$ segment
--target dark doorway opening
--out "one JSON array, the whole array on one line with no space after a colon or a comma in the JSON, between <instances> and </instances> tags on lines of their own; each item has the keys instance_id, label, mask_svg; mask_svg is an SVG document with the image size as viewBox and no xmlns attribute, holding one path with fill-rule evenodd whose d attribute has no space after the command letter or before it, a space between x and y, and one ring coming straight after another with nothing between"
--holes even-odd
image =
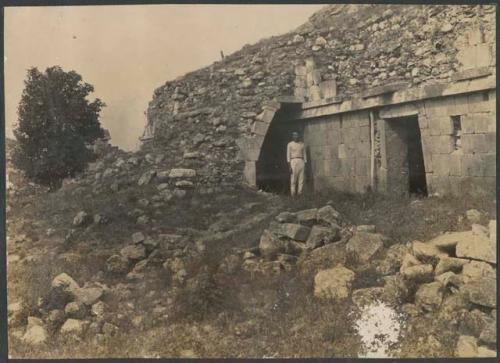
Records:
<instances>
[{"instance_id":1,"label":"dark doorway opening","mask_svg":"<svg viewBox=\"0 0 500 363\"><path fill-rule=\"evenodd\" d=\"M285 112L280 110L271 124L266 134L256 166L256 180L258 188L265 191L281 194L290 194L290 188L289 182L290 178L286 156L287 145L291 140L291 133L296 130L302 138L303 127L298 123L291 121L291 111Z\"/></svg>"},{"instance_id":2,"label":"dark doorway opening","mask_svg":"<svg viewBox=\"0 0 500 363\"><path fill-rule=\"evenodd\" d=\"M386 136L388 171L388 191L400 194L414 194L427 196L427 189L425 169L420 128L418 124L418 116L411 116L407 117L391 119L387 122Z\"/></svg>"}]
</instances>

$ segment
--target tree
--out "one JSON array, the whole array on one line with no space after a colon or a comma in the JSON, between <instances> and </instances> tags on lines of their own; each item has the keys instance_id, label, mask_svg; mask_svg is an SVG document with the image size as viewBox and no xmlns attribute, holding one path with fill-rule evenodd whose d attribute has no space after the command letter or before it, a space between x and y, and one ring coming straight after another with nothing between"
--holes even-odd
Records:
<instances>
[{"instance_id":1,"label":"tree","mask_svg":"<svg viewBox=\"0 0 500 363\"><path fill-rule=\"evenodd\" d=\"M82 77L74 71L65 72L58 66L47 68L43 74L36 67L28 70L24 88L18 110L18 123L14 131L17 141L13 156L13 162L16 167L24 172L28 178L40 184L56 188L65 177L72 176L84 169L86 165L94 156L88 145L97 139L103 137L103 130L100 126L99 113L105 105L99 98L90 103L87 97L94 90L93 86L82 81Z\"/></svg>"}]
</instances>

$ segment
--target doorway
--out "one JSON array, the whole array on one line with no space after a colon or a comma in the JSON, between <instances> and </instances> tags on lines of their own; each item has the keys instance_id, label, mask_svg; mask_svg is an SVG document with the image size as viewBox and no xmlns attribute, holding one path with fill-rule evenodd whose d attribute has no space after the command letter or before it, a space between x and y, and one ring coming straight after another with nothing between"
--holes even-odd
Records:
<instances>
[{"instance_id":1,"label":"doorway","mask_svg":"<svg viewBox=\"0 0 500 363\"><path fill-rule=\"evenodd\" d=\"M393 193L402 195L414 194L423 196L427 196L427 189L425 169L420 129L418 123L418 115L386 120L387 181L387 191Z\"/></svg>"},{"instance_id":2,"label":"doorway","mask_svg":"<svg viewBox=\"0 0 500 363\"><path fill-rule=\"evenodd\" d=\"M267 192L271 192L281 194L290 194L290 175L286 156L287 144L291 141L291 132L296 131L303 136L303 125L290 121L290 114L282 112L276 118L270 125L261 148L260 156L256 164L256 180L258 188Z\"/></svg>"}]
</instances>

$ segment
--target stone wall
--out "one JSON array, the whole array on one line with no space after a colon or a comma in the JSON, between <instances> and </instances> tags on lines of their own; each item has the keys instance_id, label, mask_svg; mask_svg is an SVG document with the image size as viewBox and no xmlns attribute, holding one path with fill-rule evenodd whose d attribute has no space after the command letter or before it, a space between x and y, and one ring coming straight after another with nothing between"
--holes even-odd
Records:
<instances>
[{"instance_id":1,"label":"stone wall","mask_svg":"<svg viewBox=\"0 0 500 363\"><path fill-rule=\"evenodd\" d=\"M431 193L445 194L450 193L460 195L467 190L482 190L494 193L496 176L496 90L468 94L429 100L419 104L419 122L421 130L428 185ZM454 124L460 123L460 130Z\"/></svg>"},{"instance_id":2,"label":"stone wall","mask_svg":"<svg viewBox=\"0 0 500 363\"><path fill-rule=\"evenodd\" d=\"M167 164L176 167L195 167L200 177L200 185L230 185L246 180L255 185L255 163L270 120L266 115L266 105L281 96L292 96L305 103L331 99L348 106L351 97L366 96L394 86L409 88L455 81L467 76L467 65L475 72L489 72L495 62L495 6L485 5L430 6L426 5L334 5L326 7L311 17L308 22L294 31L249 45L211 65L165 83L156 89L148 108L144 140L149 140L144 147L156 149L165 154ZM183 155L197 153L196 165ZM313 67L307 61L312 58L316 61ZM251 145L249 153L245 145Z\"/></svg>"},{"instance_id":3,"label":"stone wall","mask_svg":"<svg viewBox=\"0 0 500 363\"><path fill-rule=\"evenodd\" d=\"M385 123L392 120L408 116L417 116L421 134L427 185L429 194L451 194L462 196L464 192L489 192L494 193L496 176L496 90L484 91L418 101L401 105L387 106L375 112L374 120L375 166L374 170L375 188L380 191L400 193L400 188L405 190L407 179L398 177L399 170L390 161L400 165L406 156L404 139ZM311 173L310 178L316 190L331 187L341 190L355 192L363 192L371 186L371 165L370 122L369 109L304 120L304 139L309 149Z\"/></svg>"}]
</instances>

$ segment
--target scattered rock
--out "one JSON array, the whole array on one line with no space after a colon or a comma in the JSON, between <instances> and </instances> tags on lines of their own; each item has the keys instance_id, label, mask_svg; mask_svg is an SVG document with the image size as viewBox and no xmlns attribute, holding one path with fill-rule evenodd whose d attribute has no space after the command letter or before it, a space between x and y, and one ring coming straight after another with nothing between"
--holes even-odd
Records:
<instances>
[{"instance_id":1,"label":"scattered rock","mask_svg":"<svg viewBox=\"0 0 500 363\"><path fill-rule=\"evenodd\" d=\"M129 268L129 259L120 255L112 255L107 259L106 264L106 268L109 272L119 274L127 272Z\"/></svg>"},{"instance_id":2,"label":"scattered rock","mask_svg":"<svg viewBox=\"0 0 500 363\"><path fill-rule=\"evenodd\" d=\"M454 250L457 244L461 241L466 241L472 238L472 231L466 231L464 232L452 232L443 234L433 239L427 243L435 246L444 250Z\"/></svg>"},{"instance_id":3,"label":"scattered rock","mask_svg":"<svg viewBox=\"0 0 500 363\"><path fill-rule=\"evenodd\" d=\"M460 291L461 290L471 303L491 308L495 308L497 299L496 298L496 279L487 278L478 279L469 281L461 287Z\"/></svg>"},{"instance_id":4,"label":"scattered rock","mask_svg":"<svg viewBox=\"0 0 500 363\"><path fill-rule=\"evenodd\" d=\"M273 232L279 235L290 238L290 239L298 241L306 241L310 233L311 229L305 226L299 224L285 223L280 224L275 224L270 227Z\"/></svg>"},{"instance_id":5,"label":"scattered rock","mask_svg":"<svg viewBox=\"0 0 500 363\"><path fill-rule=\"evenodd\" d=\"M476 223L476 224L480 223L482 217L482 213L475 209L471 209L466 211L466 216L468 220L472 223Z\"/></svg>"},{"instance_id":6,"label":"scattered rock","mask_svg":"<svg viewBox=\"0 0 500 363\"><path fill-rule=\"evenodd\" d=\"M424 262L434 259L448 256L448 254L442 251L434 245L429 243L423 243L419 241L414 241L412 244L412 250L414 255L419 259Z\"/></svg>"},{"instance_id":7,"label":"scattered rock","mask_svg":"<svg viewBox=\"0 0 500 363\"><path fill-rule=\"evenodd\" d=\"M83 288L80 288L76 293L76 299L77 301L89 306L93 304L99 300L103 295L104 292L102 288L98 287L87 287Z\"/></svg>"},{"instance_id":8,"label":"scattered rock","mask_svg":"<svg viewBox=\"0 0 500 363\"><path fill-rule=\"evenodd\" d=\"M78 284L72 277L65 273L61 273L55 277L52 281L51 285L52 289L60 291L73 298L75 297L77 292L80 288Z\"/></svg>"},{"instance_id":9,"label":"scattered rock","mask_svg":"<svg viewBox=\"0 0 500 363\"><path fill-rule=\"evenodd\" d=\"M358 232L375 233L375 225L359 225L356 227L356 231Z\"/></svg>"},{"instance_id":10,"label":"scattered rock","mask_svg":"<svg viewBox=\"0 0 500 363\"><path fill-rule=\"evenodd\" d=\"M446 272L451 271L456 273L461 271L463 266L469 263L469 260L465 259L454 258L452 257L444 256L440 258L438 263L435 268L435 275L440 275Z\"/></svg>"},{"instance_id":11,"label":"scattered rock","mask_svg":"<svg viewBox=\"0 0 500 363\"><path fill-rule=\"evenodd\" d=\"M496 346L497 341L497 337L496 320L492 319L491 320L487 322L479 336L479 341L484 344L486 344L492 346Z\"/></svg>"},{"instance_id":12,"label":"scattered rock","mask_svg":"<svg viewBox=\"0 0 500 363\"><path fill-rule=\"evenodd\" d=\"M118 327L110 323L106 322L103 325L102 330L103 334L107 335L108 336L115 336L118 332L119 331Z\"/></svg>"},{"instance_id":13,"label":"scattered rock","mask_svg":"<svg viewBox=\"0 0 500 363\"><path fill-rule=\"evenodd\" d=\"M144 241L145 239L145 237L143 233L141 232L137 232L132 235L132 239L133 243L140 243Z\"/></svg>"},{"instance_id":14,"label":"scattered rock","mask_svg":"<svg viewBox=\"0 0 500 363\"><path fill-rule=\"evenodd\" d=\"M76 319L74 319L70 318L65 321L60 330L60 334L67 336L75 336L79 337L82 336L88 322Z\"/></svg>"},{"instance_id":15,"label":"scattered rock","mask_svg":"<svg viewBox=\"0 0 500 363\"><path fill-rule=\"evenodd\" d=\"M25 306L21 301L9 304L8 304L7 308L8 316L8 320L9 326L13 327L21 325L23 320L26 318L26 308Z\"/></svg>"},{"instance_id":16,"label":"scattered rock","mask_svg":"<svg viewBox=\"0 0 500 363\"><path fill-rule=\"evenodd\" d=\"M455 356L459 358L464 358L477 357L478 355L477 339L472 336L465 336L463 335L458 338L457 345L455 351Z\"/></svg>"},{"instance_id":17,"label":"scattered rock","mask_svg":"<svg viewBox=\"0 0 500 363\"><path fill-rule=\"evenodd\" d=\"M462 269L462 273L465 284L470 281L484 278L488 278L495 279L496 277L496 273L492 266L482 261L470 261L469 263L465 264Z\"/></svg>"},{"instance_id":18,"label":"scattered rock","mask_svg":"<svg viewBox=\"0 0 500 363\"><path fill-rule=\"evenodd\" d=\"M492 244L489 239L471 233L471 238L466 240L462 240L457 243L456 248L456 256L465 258L474 259L496 264L496 244Z\"/></svg>"},{"instance_id":19,"label":"scattered rock","mask_svg":"<svg viewBox=\"0 0 500 363\"><path fill-rule=\"evenodd\" d=\"M130 245L125 247L120 250L120 254L124 257L130 260L140 260L146 257L146 251L144 246L135 244L134 245Z\"/></svg>"},{"instance_id":20,"label":"scattered rock","mask_svg":"<svg viewBox=\"0 0 500 363\"><path fill-rule=\"evenodd\" d=\"M284 211L286 212L282 212L276 216L275 220L281 223L292 223L296 221L297 219L295 214L290 212L288 212Z\"/></svg>"},{"instance_id":21,"label":"scattered rock","mask_svg":"<svg viewBox=\"0 0 500 363\"><path fill-rule=\"evenodd\" d=\"M25 333L21 339L24 343L33 346L38 346L42 345L46 342L48 338L48 334L46 329L41 319L34 317L28 317L28 323L27 328Z\"/></svg>"},{"instance_id":22,"label":"scattered rock","mask_svg":"<svg viewBox=\"0 0 500 363\"><path fill-rule=\"evenodd\" d=\"M379 234L362 232L357 232L348 240L346 247L346 252L353 253L356 258L358 263L366 263L370 261L375 255L383 249L383 236Z\"/></svg>"},{"instance_id":23,"label":"scattered rock","mask_svg":"<svg viewBox=\"0 0 500 363\"><path fill-rule=\"evenodd\" d=\"M74 218L73 221L73 225L76 226L84 226L88 224L92 221L92 216L91 216L84 211L80 211Z\"/></svg>"},{"instance_id":24,"label":"scattered rock","mask_svg":"<svg viewBox=\"0 0 500 363\"><path fill-rule=\"evenodd\" d=\"M306 247L313 249L321 246L322 245L337 241L340 239L339 232L340 232L338 228L327 227L317 226L315 224L312 228L308 238L306 242Z\"/></svg>"},{"instance_id":25,"label":"scattered rock","mask_svg":"<svg viewBox=\"0 0 500 363\"><path fill-rule=\"evenodd\" d=\"M317 216L318 208L313 208L315 209L309 209L296 212L295 214L299 223L308 225L308 224L312 225L315 221Z\"/></svg>"},{"instance_id":26,"label":"scattered rock","mask_svg":"<svg viewBox=\"0 0 500 363\"><path fill-rule=\"evenodd\" d=\"M271 259L275 257L279 253L285 252L288 249L287 242L282 240L278 238L275 234L268 230L264 230L260 238L259 247L261 255L267 258Z\"/></svg>"},{"instance_id":27,"label":"scattered rock","mask_svg":"<svg viewBox=\"0 0 500 363\"><path fill-rule=\"evenodd\" d=\"M477 349L477 357L480 358L495 358L497 357L497 353L495 350L489 349L485 347L481 346L480 345Z\"/></svg>"},{"instance_id":28,"label":"scattered rock","mask_svg":"<svg viewBox=\"0 0 500 363\"><path fill-rule=\"evenodd\" d=\"M196 176L196 171L192 169L187 169L179 168L177 169L172 169L169 174L169 178L191 178Z\"/></svg>"},{"instance_id":29,"label":"scattered rock","mask_svg":"<svg viewBox=\"0 0 500 363\"><path fill-rule=\"evenodd\" d=\"M80 319L84 318L86 314L86 310L84 305L82 303L78 302L69 302L65 307L64 311L67 316L73 318Z\"/></svg>"},{"instance_id":30,"label":"scattered rock","mask_svg":"<svg viewBox=\"0 0 500 363\"><path fill-rule=\"evenodd\" d=\"M336 267L318 272L314 279L314 295L319 298L324 298L338 300L347 298L349 295L352 283L355 277L355 273L341 265L336 266Z\"/></svg>"},{"instance_id":31,"label":"scattered rock","mask_svg":"<svg viewBox=\"0 0 500 363\"><path fill-rule=\"evenodd\" d=\"M443 285L439 282L431 282L433 283L424 284L419 287L415 295L415 304L425 311L431 312L438 310L442 302L443 296Z\"/></svg>"},{"instance_id":32,"label":"scattered rock","mask_svg":"<svg viewBox=\"0 0 500 363\"><path fill-rule=\"evenodd\" d=\"M104 316L104 314L106 310L106 305L104 302L100 301L92 305L91 310L91 315L99 317Z\"/></svg>"},{"instance_id":33,"label":"scattered rock","mask_svg":"<svg viewBox=\"0 0 500 363\"><path fill-rule=\"evenodd\" d=\"M331 225L335 225L339 224L339 223L341 216L339 212L335 210L332 206L328 205L319 209L318 208L317 216L317 220L320 221L324 222Z\"/></svg>"},{"instance_id":34,"label":"scattered rock","mask_svg":"<svg viewBox=\"0 0 500 363\"><path fill-rule=\"evenodd\" d=\"M428 282L433 280L433 269L432 265L428 264L419 264L421 265L416 265L404 268L401 268L401 273L406 279L411 280L417 282Z\"/></svg>"}]
</instances>

